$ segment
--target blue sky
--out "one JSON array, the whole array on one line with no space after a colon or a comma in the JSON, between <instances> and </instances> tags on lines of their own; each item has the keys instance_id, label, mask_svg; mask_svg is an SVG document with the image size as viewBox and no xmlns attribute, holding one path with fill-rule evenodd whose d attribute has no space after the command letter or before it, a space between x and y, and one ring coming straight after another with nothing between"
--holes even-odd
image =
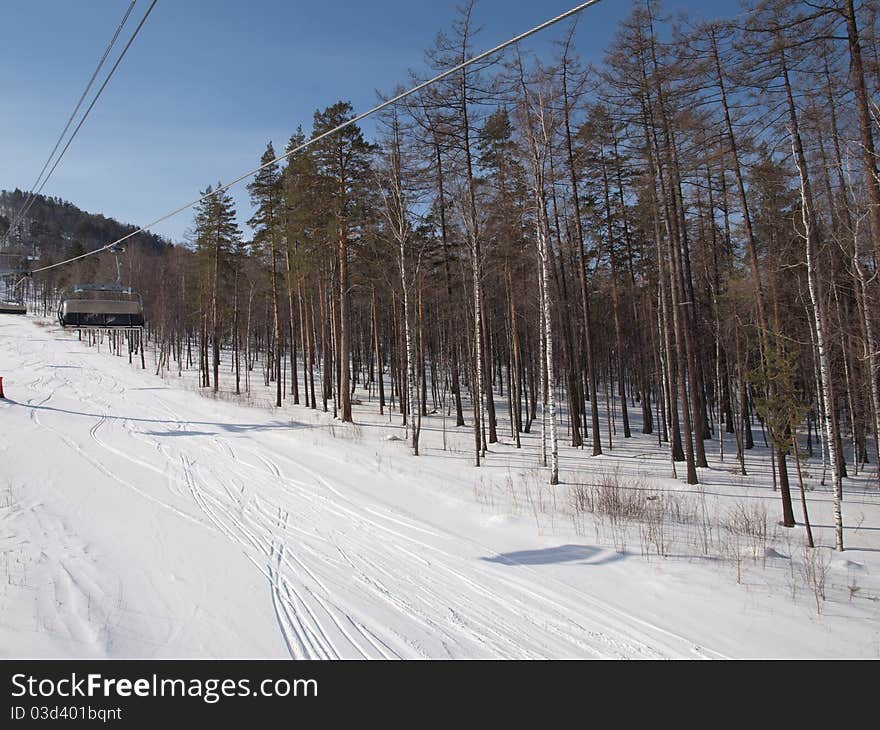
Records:
<instances>
[{"instance_id":1,"label":"blue sky","mask_svg":"<svg viewBox=\"0 0 880 730\"><path fill-rule=\"evenodd\" d=\"M409 69L422 70L424 49L454 20L457 0L400 0L300 2L292 0L160 0L43 193L59 196L85 209L141 226L188 201L207 185L233 178L256 164L270 139L279 151L299 123L308 132L314 110L347 98L359 113L376 103L376 90L387 91L406 80ZM30 188L130 0L0 0L0 92L3 98L0 120L0 188ZM570 8L575 0L479 0L474 17L482 28L473 45L481 51ZM630 13L631 0L605 0L582 14L576 35L579 55L598 60L612 35L617 21ZM738 0L661 0L665 12L686 11L694 17L732 16L740 10ZM567 32L564 23L524 42L524 47L549 60L554 55L553 41ZM153 229L178 240L191 223L191 212L185 212ZM117 53L150 3L139 0L116 49ZM251 215L243 182L233 190L243 221Z\"/></svg>"}]
</instances>

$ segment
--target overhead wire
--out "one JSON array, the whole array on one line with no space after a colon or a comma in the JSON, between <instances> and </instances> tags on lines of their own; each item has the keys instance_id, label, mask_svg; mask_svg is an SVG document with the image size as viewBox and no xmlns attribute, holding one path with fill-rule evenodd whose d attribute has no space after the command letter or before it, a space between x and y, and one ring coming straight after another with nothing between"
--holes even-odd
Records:
<instances>
[{"instance_id":1,"label":"overhead wire","mask_svg":"<svg viewBox=\"0 0 880 730\"><path fill-rule=\"evenodd\" d=\"M74 120L117 40L135 5L137 0L132 0L103 53L86 86L69 117L61 133L55 143L47 159L30 189L23 204L14 217L4 237L7 242L10 234L30 208L35 192Z\"/></svg>"},{"instance_id":2,"label":"overhead wire","mask_svg":"<svg viewBox=\"0 0 880 730\"><path fill-rule=\"evenodd\" d=\"M92 100L49 171L45 176L36 191L33 195L29 206L20 213L15 223L16 226L19 221L36 199L36 195L41 192L56 169L105 89L154 8L159 0L152 0L151 4L135 29ZM7 232L7 237L13 229L12 223Z\"/></svg>"},{"instance_id":3,"label":"overhead wire","mask_svg":"<svg viewBox=\"0 0 880 730\"><path fill-rule=\"evenodd\" d=\"M468 67L601 2L601 0L588 0L471 58L466 60L399 94L308 140L304 143L261 165L238 176L230 182L202 195L147 224L98 249L45 266L31 270L33 274L59 267L102 252L154 226L167 220L217 194L224 192L238 183L282 161L320 141L414 94L439 81Z\"/></svg>"},{"instance_id":4,"label":"overhead wire","mask_svg":"<svg viewBox=\"0 0 880 730\"><path fill-rule=\"evenodd\" d=\"M70 146L102 94L106 87L154 8L158 0L152 0L151 4L132 34L126 44L95 96L77 125L49 172L44 179L36 193L40 193L46 184Z\"/></svg>"}]
</instances>

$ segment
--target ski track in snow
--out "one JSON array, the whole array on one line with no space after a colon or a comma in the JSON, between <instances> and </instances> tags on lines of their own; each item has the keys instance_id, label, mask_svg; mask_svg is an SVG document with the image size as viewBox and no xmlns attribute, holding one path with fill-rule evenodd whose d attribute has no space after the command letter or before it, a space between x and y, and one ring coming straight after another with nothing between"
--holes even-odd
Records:
<instances>
[{"instance_id":1,"label":"ski track in snow","mask_svg":"<svg viewBox=\"0 0 880 730\"><path fill-rule=\"evenodd\" d=\"M273 434L187 418L164 400L163 391L139 394L113 375L106 356L87 351L63 355L64 349L22 339L14 341L34 378L23 384L34 425L55 436L90 467L197 529L217 530L264 575L281 640L292 658L313 659L352 658L468 657L536 658L547 657L720 657L718 652L698 647L688 638L615 607L552 576L551 571L509 560L507 565L492 564L478 557L502 552L353 493L296 457L294 448L280 450ZM62 596L69 635L85 642L97 641L86 614L89 592L100 593L100 582L62 561L56 590ZM53 408L93 413L76 419L92 423L86 430L70 431L71 418ZM86 357L90 370L75 368Z\"/></svg>"}]
</instances>

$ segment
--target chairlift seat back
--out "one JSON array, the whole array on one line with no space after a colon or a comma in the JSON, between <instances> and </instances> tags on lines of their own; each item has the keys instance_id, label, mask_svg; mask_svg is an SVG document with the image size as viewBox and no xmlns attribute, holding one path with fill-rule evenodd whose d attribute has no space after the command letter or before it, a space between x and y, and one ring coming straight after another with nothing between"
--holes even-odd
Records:
<instances>
[{"instance_id":1,"label":"chairlift seat back","mask_svg":"<svg viewBox=\"0 0 880 730\"><path fill-rule=\"evenodd\" d=\"M90 299L64 299L59 308L59 320L62 326L83 327L142 327L144 323L143 308L141 302L132 300Z\"/></svg>"}]
</instances>

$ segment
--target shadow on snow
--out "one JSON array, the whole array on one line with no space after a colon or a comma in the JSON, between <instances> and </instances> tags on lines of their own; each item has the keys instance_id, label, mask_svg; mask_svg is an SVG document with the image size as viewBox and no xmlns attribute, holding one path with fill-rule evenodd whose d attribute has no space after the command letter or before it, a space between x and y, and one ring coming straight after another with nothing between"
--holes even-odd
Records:
<instances>
[{"instance_id":1,"label":"shadow on snow","mask_svg":"<svg viewBox=\"0 0 880 730\"><path fill-rule=\"evenodd\" d=\"M276 421L265 423L237 423L186 421L186 425L195 425L213 427L221 431L233 433L314 428L313 426L293 421L284 422ZM168 419L142 418L77 411L43 405L26 404L6 399L8 403L32 410L54 412L91 418L155 424L181 425L185 422ZM184 430L158 430L145 432L157 436L216 435L216 432L208 431Z\"/></svg>"},{"instance_id":2,"label":"shadow on snow","mask_svg":"<svg viewBox=\"0 0 880 730\"><path fill-rule=\"evenodd\" d=\"M624 559L627 555L615 552L610 553L606 550L591 546L567 544L559 546L535 550L527 550L502 553L492 557L481 557L482 561L510 565L536 565L578 562L582 564L599 565Z\"/></svg>"}]
</instances>

